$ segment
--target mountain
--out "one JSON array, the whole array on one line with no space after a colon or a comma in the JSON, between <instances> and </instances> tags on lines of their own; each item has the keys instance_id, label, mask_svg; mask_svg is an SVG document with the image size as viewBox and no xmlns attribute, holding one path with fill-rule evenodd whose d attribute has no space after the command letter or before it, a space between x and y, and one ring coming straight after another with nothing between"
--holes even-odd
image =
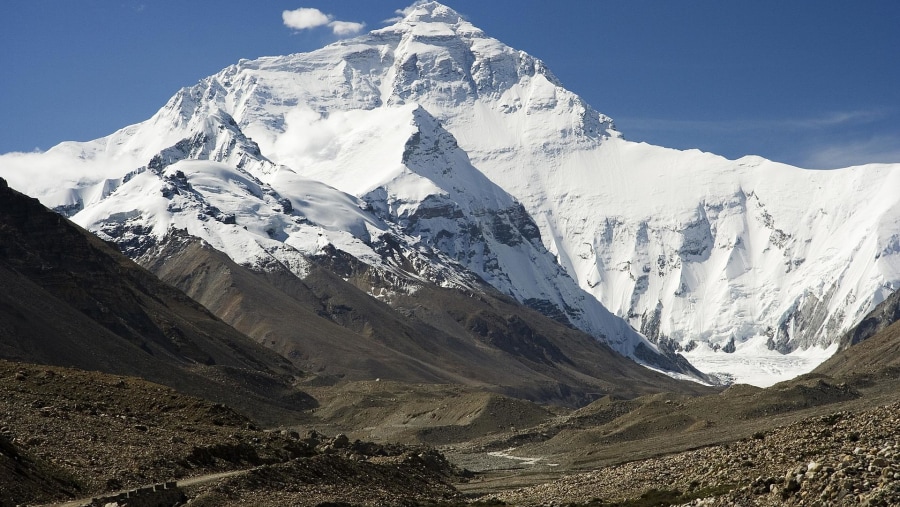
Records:
<instances>
[{"instance_id":1,"label":"mountain","mask_svg":"<svg viewBox=\"0 0 900 507\"><path fill-rule=\"evenodd\" d=\"M365 183L354 195L335 189L332 183L271 162L216 97L230 95L222 91L183 89L151 120L90 143L64 143L47 153L50 164L55 157L74 162L67 167L61 191L55 180L50 195L20 181L51 205L109 241L115 241L125 253L136 259L163 240L171 228L183 229L229 255L236 262L262 271L284 266L303 279L310 268L307 258L331 246L377 269L382 284L362 289L384 299L414 292L423 282L475 291L484 283L551 317L601 338L620 352L658 367L698 375L679 360L661 356L654 346L583 291L568 277L544 246L536 226L519 203L474 168L453 137L425 110L415 104L395 105L368 119L350 123L356 131L342 133L342 139L376 139L377 154L370 149L349 153L350 160L337 159L348 181ZM380 141L378 131L392 138Z\"/></svg>"},{"instance_id":2,"label":"mountain","mask_svg":"<svg viewBox=\"0 0 900 507\"><path fill-rule=\"evenodd\" d=\"M162 282L98 238L8 186L0 179L0 301L0 354L4 359L32 363L57 365L122 375L137 376L254 413L266 421L294 416L314 403L309 396L294 390L292 381L303 374L290 362L239 333L178 290Z\"/></svg>"},{"instance_id":3,"label":"mountain","mask_svg":"<svg viewBox=\"0 0 900 507\"><path fill-rule=\"evenodd\" d=\"M260 271L286 269L301 279L309 274L314 258L335 250L371 267L367 281L355 280L359 289L390 305L429 284L477 293L483 283L527 306L604 341L620 353L659 368L685 372L679 353L703 368L737 380L768 383L809 370L833 352L842 334L900 285L900 209L896 193L900 172L895 165L875 165L828 171L805 170L749 156L735 161L696 151L679 151L626 141L611 121L564 87L540 60L492 39L448 7L433 1L414 4L396 24L304 54L244 60L179 92L149 120L88 143L63 143L43 153L0 158L0 172L16 186L138 258L160 247L173 227L201 239L237 263Z\"/></svg>"},{"instance_id":4,"label":"mountain","mask_svg":"<svg viewBox=\"0 0 900 507\"><path fill-rule=\"evenodd\" d=\"M120 177L70 191L68 195L79 195L71 204L90 203L72 218L108 241L115 241L125 253L136 259L162 240L173 226L203 240L241 264L263 271L285 266L302 279L309 271L308 258L331 246L377 268L384 283L363 289L382 299L413 292L425 282L471 291L486 283L553 318L578 327L614 346L619 352L664 366L667 360L657 355L655 347L576 286L542 244L537 227L518 203L472 167L452 136L423 109L414 105L392 108L387 116L362 125L360 136L371 137L373 129L387 129L401 137L384 145L394 150L379 166L386 170L358 196L339 191L319 176L302 175L285 166L276 166L254 149L242 150L250 144L230 117L220 111L197 123L199 130L186 132L182 140L149 158L149 163ZM370 154L362 153L369 161L351 160L342 164L348 180L372 179ZM161 120L153 120L143 127L154 128ZM122 140L104 140L117 146ZM172 112L164 107L161 117ZM177 96L174 103L185 105Z\"/></svg>"}]
</instances>

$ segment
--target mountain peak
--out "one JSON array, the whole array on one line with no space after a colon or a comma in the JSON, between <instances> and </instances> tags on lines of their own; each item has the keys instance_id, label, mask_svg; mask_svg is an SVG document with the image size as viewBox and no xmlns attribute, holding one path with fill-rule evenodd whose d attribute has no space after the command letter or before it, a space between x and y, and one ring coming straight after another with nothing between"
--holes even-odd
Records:
<instances>
[{"instance_id":1,"label":"mountain peak","mask_svg":"<svg viewBox=\"0 0 900 507\"><path fill-rule=\"evenodd\" d=\"M434 22L450 24L455 24L465 21L461 15L451 8L438 2L434 1L422 0L415 3L402 11L404 16L401 22L405 24L420 22Z\"/></svg>"},{"instance_id":2,"label":"mountain peak","mask_svg":"<svg viewBox=\"0 0 900 507\"><path fill-rule=\"evenodd\" d=\"M438 2L430 1L420 1L400 11L401 17L394 24L372 33L398 33L411 34L417 37L453 37L463 35L485 36L483 32L473 25L460 14L451 8Z\"/></svg>"}]
</instances>

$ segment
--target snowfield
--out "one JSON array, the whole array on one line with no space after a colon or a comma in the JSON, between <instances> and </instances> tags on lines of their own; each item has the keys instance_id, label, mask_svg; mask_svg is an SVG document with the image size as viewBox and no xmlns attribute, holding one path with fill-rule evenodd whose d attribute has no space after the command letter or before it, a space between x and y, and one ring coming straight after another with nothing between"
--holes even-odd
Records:
<instances>
[{"instance_id":1,"label":"snowfield","mask_svg":"<svg viewBox=\"0 0 900 507\"><path fill-rule=\"evenodd\" d=\"M810 372L836 352L838 347L837 343L824 348L820 347L813 347L798 350L790 354L784 354L768 348L764 337L757 337L747 341L733 353L715 351L705 344L683 355L697 368L715 377L722 383L741 383L764 387L768 387L779 382L791 379L799 375Z\"/></svg>"}]
</instances>

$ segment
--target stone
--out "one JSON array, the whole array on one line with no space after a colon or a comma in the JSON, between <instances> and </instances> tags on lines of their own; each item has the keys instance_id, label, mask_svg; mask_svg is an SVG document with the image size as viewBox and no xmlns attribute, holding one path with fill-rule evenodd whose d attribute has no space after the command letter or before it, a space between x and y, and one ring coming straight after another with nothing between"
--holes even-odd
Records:
<instances>
[{"instance_id":1,"label":"stone","mask_svg":"<svg viewBox=\"0 0 900 507\"><path fill-rule=\"evenodd\" d=\"M332 442L332 446L337 449L343 449L348 447L350 443L349 439L346 434L341 433L336 436Z\"/></svg>"},{"instance_id":2,"label":"stone","mask_svg":"<svg viewBox=\"0 0 900 507\"><path fill-rule=\"evenodd\" d=\"M785 498L798 491L801 489L801 485L796 479L792 478L793 479L788 480L785 485L783 489L782 493Z\"/></svg>"}]
</instances>

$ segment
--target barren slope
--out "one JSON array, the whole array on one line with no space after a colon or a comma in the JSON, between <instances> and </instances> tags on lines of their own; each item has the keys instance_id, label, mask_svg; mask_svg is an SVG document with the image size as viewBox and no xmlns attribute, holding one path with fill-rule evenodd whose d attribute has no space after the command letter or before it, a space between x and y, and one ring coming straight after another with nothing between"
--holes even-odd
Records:
<instances>
[{"instance_id":1,"label":"barren slope","mask_svg":"<svg viewBox=\"0 0 900 507\"><path fill-rule=\"evenodd\" d=\"M257 272L237 264L219 252L183 235L172 235L161 249L150 252L141 260L160 277L188 293L238 329L294 361L298 366L321 377L322 381L387 379L408 382L451 383L482 388L532 400L579 405L611 392L627 396L667 390L688 393L709 392L707 388L692 382L678 381L628 361L594 338L546 317L488 289L476 294L422 284L412 296L392 295L391 306L371 296L383 282L378 271L335 249L310 259L309 273L302 281L286 269Z\"/></svg>"},{"instance_id":2,"label":"barren slope","mask_svg":"<svg viewBox=\"0 0 900 507\"><path fill-rule=\"evenodd\" d=\"M288 361L236 331L180 291L165 284L102 241L37 202L7 187L0 179L0 277L4 290L0 292L0 354L7 359L61 365L138 376L247 410L253 408L271 416L305 408L300 395L296 397L289 383L300 372Z\"/></svg>"}]
</instances>

